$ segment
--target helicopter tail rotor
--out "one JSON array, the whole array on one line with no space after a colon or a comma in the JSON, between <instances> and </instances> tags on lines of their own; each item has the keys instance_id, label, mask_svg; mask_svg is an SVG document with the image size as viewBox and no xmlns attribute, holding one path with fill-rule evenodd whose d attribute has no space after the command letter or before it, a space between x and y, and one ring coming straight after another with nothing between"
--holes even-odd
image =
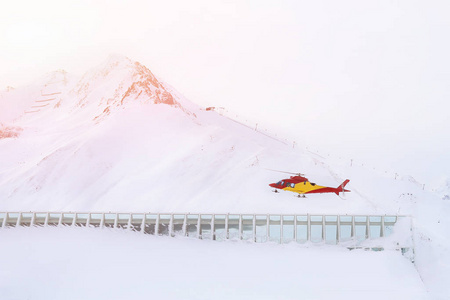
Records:
<instances>
[{"instance_id":1,"label":"helicopter tail rotor","mask_svg":"<svg viewBox=\"0 0 450 300\"><path fill-rule=\"evenodd\" d=\"M345 196L345 192L350 192L350 190L346 190L345 187L348 183L351 180L346 179L336 190L336 193L338 196L341 191Z\"/></svg>"}]
</instances>

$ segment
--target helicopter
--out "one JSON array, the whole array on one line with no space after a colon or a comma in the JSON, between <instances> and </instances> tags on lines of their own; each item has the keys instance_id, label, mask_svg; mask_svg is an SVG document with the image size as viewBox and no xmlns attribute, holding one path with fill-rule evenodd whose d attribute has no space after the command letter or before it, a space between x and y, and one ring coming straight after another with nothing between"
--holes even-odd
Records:
<instances>
[{"instance_id":1,"label":"helicopter","mask_svg":"<svg viewBox=\"0 0 450 300\"><path fill-rule=\"evenodd\" d=\"M287 172L277 171L282 173L293 174L289 179L283 179L276 183L269 184L270 187L274 188L273 192L278 193L278 190L283 190L298 193L297 197L305 197L305 194L332 193L336 193L339 197L339 193L350 192L350 190L346 190L345 187L350 180L346 179L341 185L336 188L331 187L321 186L311 182L306 178L304 174Z\"/></svg>"}]
</instances>

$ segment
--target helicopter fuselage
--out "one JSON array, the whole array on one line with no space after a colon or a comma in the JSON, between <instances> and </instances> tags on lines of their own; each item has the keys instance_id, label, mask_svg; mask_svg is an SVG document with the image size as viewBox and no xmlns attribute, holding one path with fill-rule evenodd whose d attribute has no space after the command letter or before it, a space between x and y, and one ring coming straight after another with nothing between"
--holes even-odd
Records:
<instances>
[{"instance_id":1,"label":"helicopter fuselage","mask_svg":"<svg viewBox=\"0 0 450 300\"><path fill-rule=\"evenodd\" d=\"M316 183L309 182L307 178L300 176L292 176L288 179L284 179L276 183L269 184L270 187L277 189L294 192L300 194L326 193L336 193L338 196L340 192L350 192L349 190L345 190L344 187L349 181L348 179L342 183L339 187L335 188L317 185Z\"/></svg>"}]
</instances>

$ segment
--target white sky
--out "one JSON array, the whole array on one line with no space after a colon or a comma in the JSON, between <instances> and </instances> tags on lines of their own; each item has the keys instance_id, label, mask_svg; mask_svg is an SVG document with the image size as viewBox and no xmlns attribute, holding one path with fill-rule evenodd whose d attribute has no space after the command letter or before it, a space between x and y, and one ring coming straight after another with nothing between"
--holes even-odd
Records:
<instances>
[{"instance_id":1,"label":"white sky","mask_svg":"<svg viewBox=\"0 0 450 300\"><path fill-rule=\"evenodd\" d=\"M450 69L450 17L450 2L398 0L360 1L356 0L288 1L235 0L221 1L121 1L117 0L81 1L16 1L2 3L0 11L0 88L23 85L47 72L62 68L77 75L100 63L111 53L119 53L141 62L191 100L203 106L222 106L235 111L268 127L276 128L286 136L335 155L389 165L422 181L450 174L450 127L449 123Z\"/></svg>"}]
</instances>

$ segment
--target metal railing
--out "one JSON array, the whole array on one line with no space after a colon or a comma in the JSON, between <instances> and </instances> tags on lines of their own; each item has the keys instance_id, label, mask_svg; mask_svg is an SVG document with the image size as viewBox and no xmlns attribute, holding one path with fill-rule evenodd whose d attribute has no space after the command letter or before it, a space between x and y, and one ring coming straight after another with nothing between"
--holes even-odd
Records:
<instances>
[{"instance_id":1,"label":"metal railing","mask_svg":"<svg viewBox=\"0 0 450 300\"><path fill-rule=\"evenodd\" d=\"M344 244L351 248L356 248L368 240L374 240L391 236L399 220L409 220L409 229L411 230L411 220L410 216L388 215L325 215L265 214L210 214L156 213L110 213L54 212L0 212L0 228L43 226L72 226L106 228L121 228L136 231L145 234L173 236L177 235L193 237L201 239L222 240L231 239L246 240L258 243L266 242L287 243L293 242L302 243L306 242L332 244ZM403 251L412 247L409 243L399 242L397 248ZM373 246L373 250L379 248L383 248Z\"/></svg>"}]
</instances>

